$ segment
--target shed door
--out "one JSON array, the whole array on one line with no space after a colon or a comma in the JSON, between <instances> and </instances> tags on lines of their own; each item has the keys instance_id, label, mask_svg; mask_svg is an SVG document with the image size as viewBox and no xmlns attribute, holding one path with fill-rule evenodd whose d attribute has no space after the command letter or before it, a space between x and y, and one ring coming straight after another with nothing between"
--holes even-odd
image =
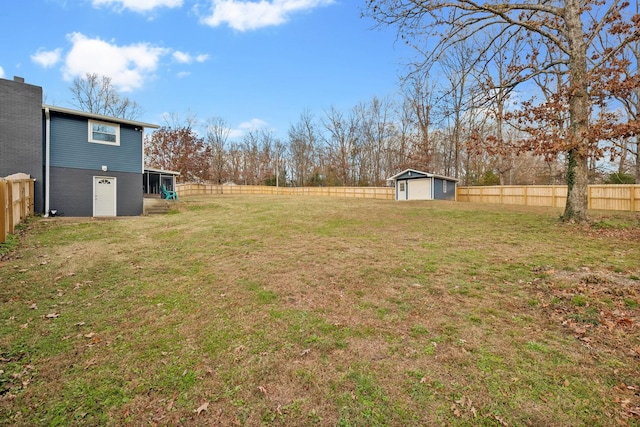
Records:
<instances>
[{"instance_id":1,"label":"shed door","mask_svg":"<svg viewBox=\"0 0 640 427\"><path fill-rule=\"evenodd\" d=\"M431 178L425 178L423 179L413 179L407 181L407 200L430 200L433 198L431 194Z\"/></svg>"},{"instance_id":2,"label":"shed door","mask_svg":"<svg viewBox=\"0 0 640 427\"><path fill-rule=\"evenodd\" d=\"M407 200L407 182L406 180L402 180L397 182L397 189L396 200Z\"/></svg>"},{"instance_id":3,"label":"shed door","mask_svg":"<svg viewBox=\"0 0 640 427\"><path fill-rule=\"evenodd\" d=\"M94 177L94 216L98 217L105 216L116 216L116 198L117 194L116 189L116 178Z\"/></svg>"}]
</instances>

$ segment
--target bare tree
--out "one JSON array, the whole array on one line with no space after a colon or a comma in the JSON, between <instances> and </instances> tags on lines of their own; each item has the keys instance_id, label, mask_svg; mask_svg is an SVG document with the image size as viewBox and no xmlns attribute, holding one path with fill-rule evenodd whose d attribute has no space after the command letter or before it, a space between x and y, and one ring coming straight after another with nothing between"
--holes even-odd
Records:
<instances>
[{"instance_id":1,"label":"bare tree","mask_svg":"<svg viewBox=\"0 0 640 427\"><path fill-rule=\"evenodd\" d=\"M297 186L304 186L311 177L313 172L317 146L319 138L318 132L314 118L310 112L306 111L302 113L298 122L290 127L289 132L289 150L292 178L293 183Z\"/></svg>"},{"instance_id":2,"label":"bare tree","mask_svg":"<svg viewBox=\"0 0 640 427\"><path fill-rule=\"evenodd\" d=\"M443 71L447 84L445 88L442 103L444 111L444 119L449 130L453 152L453 170L448 170L446 174L459 178L461 174L461 151L463 143L470 131L469 121L471 117L470 112L475 106L472 102L476 84L475 75L476 71L474 58L475 50L471 43L462 42L452 46L446 53L441 56L438 63Z\"/></svg>"},{"instance_id":3,"label":"bare tree","mask_svg":"<svg viewBox=\"0 0 640 427\"><path fill-rule=\"evenodd\" d=\"M244 180L243 184L248 185L259 185L259 158L260 154L259 141L259 134L257 130L251 129L243 135L242 140Z\"/></svg>"},{"instance_id":4,"label":"bare tree","mask_svg":"<svg viewBox=\"0 0 640 427\"><path fill-rule=\"evenodd\" d=\"M242 183L244 179L243 158L243 150L240 143L236 142L231 142L228 147L226 155L229 169L228 174L228 180L236 184Z\"/></svg>"},{"instance_id":5,"label":"bare tree","mask_svg":"<svg viewBox=\"0 0 640 427\"><path fill-rule=\"evenodd\" d=\"M226 180L225 171L226 164L225 151L230 132L230 128L225 120L219 117L211 117L206 124L206 141L211 150L211 177L212 181L218 184L222 184Z\"/></svg>"},{"instance_id":6,"label":"bare tree","mask_svg":"<svg viewBox=\"0 0 640 427\"><path fill-rule=\"evenodd\" d=\"M126 97L121 96L116 90L112 83L111 77L101 76L95 73L87 73L84 78L76 77L69 88L72 94L72 99L73 105L83 111L103 115L131 120L138 118L142 112L140 105Z\"/></svg>"},{"instance_id":7,"label":"bare tree","mask_svg":"<svg viewBox=\"0 0 640 427\"><path fill-rule=\"evenodd\" d=\"M276 177L275 169L278 155L277 150L277 141L272 130L265 128L261 128L258 132L259 149L258 168L258 182L261 184L265 184L273 181Z\"/></svg>"},{"instance_id":8,"label":"bare tree","mask_svg":"<svg viewBox=\"0 0 640 427\"><path fill-rule=\"evenodd\" d=\"M346 115L332 106L325 114L322 123L324 128L327 133L324 139L327 146L327 154L328 158L327 162L335 172L337 180L340 185L355 185L356 180L355 178L354 161L358 148L358 118L352 110Z\"/></svg>"},{"instance_id":9,"label":"bare tree","mask_svg":"<svg viewBox=\"0 0 640 427\"><path fill-rule=\"evenodd\" d=\"M628 154L633 158L635 164L634 171L635 183L640 185L640 135L636 133L622 139L620 160L618 172L622 174L625 170L625 160ZM640 84L636 84L628 93L623 96L617 96L618 101L622 103L624 109L629 123L636 123L640 122ZM640 61L640 41L636 40L627 45L627 49L624 53L624 59L629 62L629 66L626 70L627 73L625 81L630 81L635 77L637 78ZM636 16L640 16L640 3L636 2L635 12Z\"/></svg>"},{"instance_id":10,"label":"bare tree","mask_svg":"<svg viewBox=\"0 0 640 427\"><path fill-rule=\"evenodd\" d=\"M395 132L395 143L391 154L396 161L390 164L389 170L397 171L412 168L432 172L434 165L434 146L431 140L429 126L426 133L421 132L415 110L416 102L409 93L404 93L404 96L397 105ZM430 103L426 109L431 109Z\"/></svg>"},{"instance_id":11,"label":"bare tree","mask_svg":"<svg viewBox=\"0 0 640 427\"><path fill-rule=\"evenodd\" d=\"M514 79L518 69L517 61L525 47L521 40L516 38L510 45L505 41L513 35L508 32L495 36L491 32L488 36L490 40L496 37L501 39L500 43L492 44L487 51L487 65L481 71L479 78L483 97L482 104L486 109L490 118L494 121L495 131L480 141L476 148L493 156L493 165L497 171L501 185L511 183L511 171L515 164L515 158L517 151L513 141L517 138L517 132L509 132L508 125L505 120L505 116L513 89L508 83Z\"/></svg>"},{"instance_id":12,"label":"bare tree","mask_svg":"<svg viewBox=\"0 0 640 427\"><path fill-rule=\"evenodd\" d=\"M424 72L417 72L409 75L407 79L403 82L403 92L405 99L405 110L403 115L406 119L413 118L415 129L417 133L417 141L413 150L409 156L409 166L428 172L434 167L434 151L435 147L430 138L430 133L432 125L433 110L436 105L436 86L428 73Z\"/></svg>"},{"instance_id":13,"label":"bare tree","mask_svg":"<svg viewBox=\"0 0 640 427\"><path fill-rule=\"evenodd\" d=\"M373 97L371 101L367 103L361 103L356 110L359 117L361 140L361 151L360 174L359 185L381 185L385 180L388 174L383 168L383 160L386 152L392 139L393 130L393 104L389 98L382 98Z\"/></svg>"},{"instance_id":14,"label":"bare tree","mask_svg":"<svg viewBox=\"0 0 640 427\"><path fill-rule=\"evenodd\" d=\"M367 0L368 14L381 24L397 26L402 37L422 52L425 61L415 65L420 68L436 62L443 52L494 26L500 27L499 34L510 30L515 37L529 37L536 42L536 49L531 51L521 64L519 73L506 86L514 86L548 70L552 64L541 62L540 52L551 50L558 53L558 62L568 76L569 86L566 94L570 119L569 131L564 137L564 150L567 155L567 173L568 195L563 218L567 221L588 221L587 189L588 179L588 160L596 138L601 132L591 133L590 120L593 102L590 92L590 76L614 63L626 46L640 37L640 19L625 10L629 4L623 1L569 0L554 2L540 1L518 2L477 2L473 0L439 0L425 1L403 0ZM617 34L619 42L607 46L607 51L596 52L594 42L597 38L606 39L606 34ZM490 40L487 46L504 43L497 37ZM480 51L473 59L481 62L486 51Z\"/></svg>"},{"instance_id":15,"label":"bare tree","mask_svg":"<svg viewBox=\"0 0 640 427\"><path fill-rule=\"evenodd\" d=\"M271 180L271 185L275 185L277 187L283 186L287 186L287 178L286 161L285 152L286 148L282 141L277 138L274 142L274 161L273 163L275 180Z\"/></svg>"}]
</instances>

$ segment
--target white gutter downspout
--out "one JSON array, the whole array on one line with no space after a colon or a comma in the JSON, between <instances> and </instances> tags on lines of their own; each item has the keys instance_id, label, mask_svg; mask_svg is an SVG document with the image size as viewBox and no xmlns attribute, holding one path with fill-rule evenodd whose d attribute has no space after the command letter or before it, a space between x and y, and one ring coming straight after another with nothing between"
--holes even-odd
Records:
<instances>
[{"instance_id":1,"label":"white gutter downspout","mask_svg":"<svg viewBox=\"0 0 640 427\"><path fill-rule=\"evenodd\" d=\"M45 107L45 115L46 119L45 126L45 208L44 217L48 217L50 209L50 127L50 112L48 107Z\"/></svg>"},{"instance_id":2,"label":"white gutter downspout","mask_svg":"<svg viewBox=\"0 0 640 427\"><path fill-rule=\"evenodd\" d=\"M435 177L430 177L430 196L431 200L435 200Z\"/></svg>"}]
</instances>

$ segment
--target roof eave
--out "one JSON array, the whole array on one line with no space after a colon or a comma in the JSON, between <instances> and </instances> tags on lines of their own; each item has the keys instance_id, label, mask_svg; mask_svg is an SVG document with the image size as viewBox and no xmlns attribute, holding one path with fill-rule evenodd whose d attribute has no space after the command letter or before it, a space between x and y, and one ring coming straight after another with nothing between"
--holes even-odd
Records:
<instances>
[{"instance_id":1,"label":"roof eave","mask_svg":"<svg viewBox=\"0 0 640 427\"><path fill-rule=\"evenodd\" d=\"M124 124L146 128L157 129L161 126L154 124L148 123L131 120L98 114L76 110L55 106L43 104L43 109L49 109L49 111L72 115L100 120L115 123Z\"/></svg>"},{"instance_id":2,"label":"roof eave","mask_svg":"<svg viewBox=\"0 0 640 427\"><path fill-rule=\"evenodd\" d=\"M157 173L161 173L178 176L180 175L180 172L167 170L154 168L148 167L144 167L144 171L147 171Z\"/></svg>"},{"instance_id":3,"label":"roof eave","mask_svg":"<svg viewBox=\"0 0 640 427\"><path fill-rule=\"evenodd\" d=\"M395 180L400 176L411 171L411 172L415 172L431 178L445 179L446 180L458 182L460 180L459 179L431 173L426 172L411 168L408 168L397 174L389 178L387 178L387 181L390 181Z\"/></svg>"}]
</instances>

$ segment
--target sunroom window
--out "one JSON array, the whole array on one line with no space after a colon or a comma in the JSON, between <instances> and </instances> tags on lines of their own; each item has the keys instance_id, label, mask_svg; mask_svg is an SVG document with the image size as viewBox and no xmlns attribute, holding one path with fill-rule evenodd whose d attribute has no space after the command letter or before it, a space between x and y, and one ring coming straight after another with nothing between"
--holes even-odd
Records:
<instances>
[{"instance_id":1,"label":"sunroom window","mask_svg":"<svg viewBox=\"0 0 640 427\"><path fill-rule=\"evenodd\" d=\"M120 145L120 126L117 124L103 122L91 120L89 120L89 142L113 145Z\"/></svg>"}]
</instances>

